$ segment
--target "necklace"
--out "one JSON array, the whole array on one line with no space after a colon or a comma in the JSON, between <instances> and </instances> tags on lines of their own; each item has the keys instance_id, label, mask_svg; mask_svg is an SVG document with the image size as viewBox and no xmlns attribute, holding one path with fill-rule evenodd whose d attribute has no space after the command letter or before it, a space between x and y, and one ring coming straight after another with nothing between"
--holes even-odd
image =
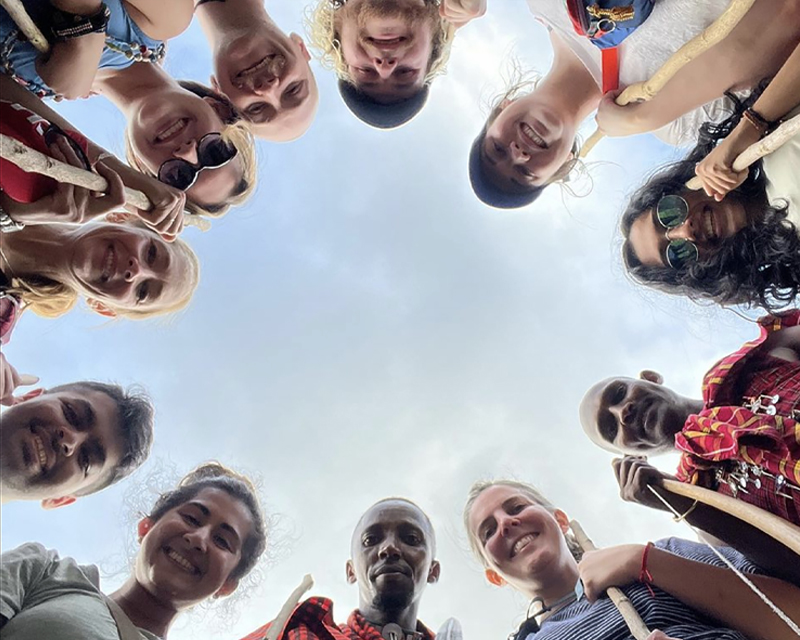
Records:
<instances>
[{"instance_id":1,"label":"necklace","mask_svg":"<svg viewBox=\"0 0 800 640\"><path fill-rule=\"evenodd\" d=\"M516 632L510 636L510 640L525 640L530 634L537 633L540 629L540 625L537 619L546 613L559 611L568 605L580 599L584 593L582 582L579 579L574 589L569 593L547 606L541 597L534 597L529 604L526 615L526 619L520 626ZM531 614L531 609L537 604L542 607L536 612Z\"/></svg>"}]
</instances>

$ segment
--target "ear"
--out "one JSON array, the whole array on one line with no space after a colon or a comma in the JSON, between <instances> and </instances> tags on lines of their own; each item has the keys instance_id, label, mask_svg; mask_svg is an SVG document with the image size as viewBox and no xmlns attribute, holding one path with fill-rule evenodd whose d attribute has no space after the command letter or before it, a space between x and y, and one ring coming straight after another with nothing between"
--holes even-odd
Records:
<instances>
[{"instance_id":1,"label":"ear","mask_svg":"<svg viewBox=\"0 0 800 640\"><path fill-rule=\"evenodd\" d=\"M663 376L659 373L655 371L649 370L644 370L639 373L639 378L659 385L663 385L664 380Z\"/></svg>"},{"instance_id":2,"label":"ear","mask_svg":"<svg viewBox=\"0 0 800 640\"><path fill-rule=\"evenodd\" d=\"M147 533L151 530L154 523L152 519L148 517L143 517L139 522L137 526L138 539L140 544Z\"/></svg>"},{"instance_id":3,"label":"ear","mask_svg":"<svg viewBox=\"0 0 800 640\"><path fill-rule=\"evenodd\" d=\"M570 519L566 513L558 509L556 509L553 515L562 531L562 533L567 533L570 529Z\"/></svg>"},{"instance_id":4,"label":"ear","mask_svg":"<svg viewBox=\"0 0 800 640\"><path fill-rule=\"evenodd\" d=\"M35 398L41 395L45 392L45 388L38 388L30 391L20 396L15 397L14 405L17 405L28 400Z\"/></svg>"},{"instance_id":5,"label":"ear","mask_svg":"<svg viewBox=\"0 0 800 640\"><path fill-rule=\"evenodd\" d=\"M230 577L214 595L215 598L227 597L233 593L237 589L239 582L237 579L232 579Z\"/></svg>"},{"instance_id":6,"label":"ear","mask_svg":"<svg viewBox=\"0 0 800 640\"><path fill-rule=\"evenodd\" d=\"M488 581L492 584L499 587L505 586L506 582L498 573L491 569L486 568L485 571L485 575Z\"/></svg>"},{"instance_id":7,"label":"ear","mask_svg":"<svg viewBox=\"0 0 800 640\"><path fill-rule=\"evenodd\" d=\"M346 563L346 579L349 584L354 584L357 582L357 578L352 560L348 560Z\"/></svg>"},{"instance_id":8,"label":"ear","mask_svg":"<svg viewBox=\"0 0 800 640\"><path fill-rule=\"evenodd\" d=\"M303 57L307 62L311 60L311 55L306 46L301 36L293 32L289 37L295 44Z\"/></svg>"},{"instance_id":9,"label":"ear","mask_svg":"<svg viewBox=\"0 0 800 640\"><path fill-rule=\"evenodd\" d=\"M440 575L440 564L437 560L433 560L427 576L427 583L432 584L438 582Z\"/></svg>"},{"instance_id":10,"label":"ear","mask_svg":"<svg viewBox=\"0 0 800 640\"><path fill-rule=\"evenodd\" d=\"M77 497L70 495L58 498L54 498L42 499L41 504L42 508L49 510L69 505L75 502Z\"/></svg>"},{"instance_id":11,"label":"ear","mask_svg":"<svg viewBox=\"0 0 800 640\"><path fill-rule=\"evenodd\" d=\"M108 307L103 303L93 298L87 298L86 302L90 309L96 313L105 317L113 318L117 318L117 313L113 310Z\"/></svg>"},{"instance_id":12,"label":"ear","mask_svg":"<svg viewBox=\"0 0 800 640\"><path fill-rule=\"evenodd\" d=\"M512 99L506 98L500 102L500 103L497 108L498 112L504 110L514 102Z\"/></svg>"},{"instance_id":13,"label":"ear","mask_svg":"<svg viewBox=\"0 0 800 640\"><path fill-rule=\"evenodd\" d=\"M119 224L136 221L140 217L135 215L134 214L122 211L115 211L106 214L105 217L106 222Z\"/></svg>"},{"instance_id":14,"label":"ear","mask_svg":"<svg viewBox=\"0 0 800 640\"><path fill-rule=\"evenodd\" d=\"M211 86L216 93L222 93L219 83L215 75L212 74L209 78L209 82Z\"/></svg>"}]
</instances>

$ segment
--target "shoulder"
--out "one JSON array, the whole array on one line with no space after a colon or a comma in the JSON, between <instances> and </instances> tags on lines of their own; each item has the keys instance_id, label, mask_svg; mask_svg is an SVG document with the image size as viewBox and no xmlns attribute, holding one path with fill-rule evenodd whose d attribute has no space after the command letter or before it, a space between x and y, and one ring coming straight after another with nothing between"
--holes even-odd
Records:
<instances>
[{"instance_id":1,"label":"shoulder","mask_svg":"<svg viewBox=\"0 0 800 640\"><path fill-rule=\"evenodd\" d=\"M666 538L654 543L657 548L664 550L686 559L701 563L726 568L728 564L718 556L720 555L737 569L745 573L764 573L759 567L748 560L744 555L729 547L713 548L704 543L691 541L678 538Z\"/></svg>"}]
</instances>

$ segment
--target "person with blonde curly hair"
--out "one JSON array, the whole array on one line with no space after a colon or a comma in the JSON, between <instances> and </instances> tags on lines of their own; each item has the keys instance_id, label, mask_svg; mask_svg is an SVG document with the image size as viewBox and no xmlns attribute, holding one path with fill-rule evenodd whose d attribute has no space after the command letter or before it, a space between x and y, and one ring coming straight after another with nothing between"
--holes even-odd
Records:
<instances>
[{"instance_id":1,"label":"person with blonde curly hair","mask_svg":"<svg viewBox=\"0 0 800 640\"><path fill-rule=\"evenodd\" d=\"M189 304L199 281L199 263L192 249L180 239L169 243L152 230L134 223L115 224L95 222L78 226L58 224L28 226L18 232L1 234L0 259L0 289L18 298L24 308L44 317L54 318L67 313L81 296L90 308L103 316L139 319L176 312Z\"/></svg>"},{"instance_id":2,"label":"person with blonde curly hair","mask_svg":"<svg viewBox=\"0 0 800 640\"><path fill-rule=\"evenodd\" d=\"M319 100L319 93L314 75L309 64L311 57L302 38L297 33L285 34L275 23L266 11L263 0L197 0L195 13L212 51L214 72L210 79L211 84L217 92L224 95L235 105L249 129L256 137L273 142L285 142L297 139L305 133L315 118Z\"/></svg>"},{"instance_id":3,"label":"person with blonde curly hair","mask_svg":"<svg viewBox=\"0 0 800 640\"><path fill-rule=\"evenodd\" d=\"M335 71L341 96L348 107L360 120L376 128L389 129L399 127L414 118L426 104L432 80L445 71L456 27L441 16L439 0L317 0L317 4L308 11L307 22L310 44L318 55L323 66Z\"/></svg>"}]
</instances>

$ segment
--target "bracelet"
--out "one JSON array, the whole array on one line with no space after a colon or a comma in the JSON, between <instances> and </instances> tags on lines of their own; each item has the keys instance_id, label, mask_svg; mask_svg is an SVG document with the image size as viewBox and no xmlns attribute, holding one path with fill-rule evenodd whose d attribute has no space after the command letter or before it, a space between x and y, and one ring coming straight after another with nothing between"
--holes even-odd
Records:
<instances>
[{"instance_id":1,"label":"bracelet","mask_svg":"<svg viewBox=\"0 0 800 640\"><path fill-rule=\"evenodd\" d=\"M742 114L742 118L748 122L759 134L762 138L767 135L779 125L780 121L772 122L767 120L757 111L751 108L747 108Z\"/></svg>"},{"instance_id":2,"label":"bracelet","mask_svg":"<svg viewBox=\"0 0 800 640\"><path fill-rule=\"evenodd\" d=\"M673 516L673 522L679 523L686 519L691 513L695 510L699 503L696 498L693 503L686 512L681 515L677 515Z\"/></svg>"},{"instance_id":3,"label":"bracelet","mask_svg":"<svg viewBox=\"0 0 800 640\"><path fill-rule=\"evenodd\" d=\"M0 232L9 233L19 231L25 228L25 225L14 220L10 216L0 205Z\"/></svg>"},{"instance_id":4,"label":"bracelet","mask_svg":"<svg viewBox=\"0 0 800 640\"><path fill-rule=\"evenodd\" d=\"M650 548L654 546L652 542L648 542L645 546L642 555L642 560L639 578L639 582L645 584L651 596L651 597L656 596L652 587L653 579L652 575L647 567L648 556Z\"/></svg>"},{"instance_id":5,"label":"bracelet","mask_svg":"<svg viewBox=\"0 0 800 640\"><path fill-rule=\"evenodd\" d=\"M50 17L51 21L50 30L56 42L62 42L94 33L105 33L111 14L110 10L105 3L101 3L100 7L95 14L88 16L80 15L54 9Z\"/></svg>"}]
</instances>

